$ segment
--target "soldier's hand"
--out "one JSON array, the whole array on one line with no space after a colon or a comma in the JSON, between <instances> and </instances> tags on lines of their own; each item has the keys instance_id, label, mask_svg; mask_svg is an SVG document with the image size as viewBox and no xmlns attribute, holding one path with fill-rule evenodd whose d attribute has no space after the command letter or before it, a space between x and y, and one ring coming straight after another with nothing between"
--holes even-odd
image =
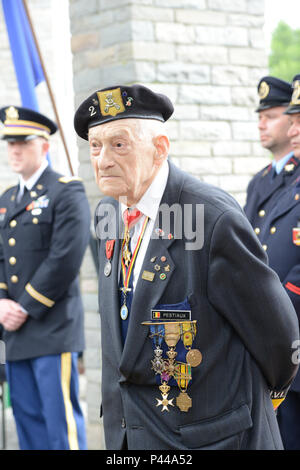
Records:
<instances>
[{"instance_id":1,"label":"soldier's hand","mask_svg":"<svg viewBox=\"0 0 300 470\"><path fill-rule=\"evenodd\" d=\"M12 300L8 299L0 299L0 322L7 331L14 331L20 328L23 323L27 320L27 315L19 304Z\"/></svg>"}]
</instances>

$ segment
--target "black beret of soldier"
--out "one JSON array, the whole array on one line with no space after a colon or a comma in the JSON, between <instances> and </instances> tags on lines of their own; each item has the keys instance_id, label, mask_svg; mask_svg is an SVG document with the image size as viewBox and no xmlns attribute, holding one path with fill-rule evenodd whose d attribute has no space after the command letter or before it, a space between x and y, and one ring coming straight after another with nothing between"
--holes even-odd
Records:
<instances>
[{"instance_id":1,"label":"black beret of soldier","mask_svg":"<svg viewBox=\"0 0 300 470\"><path fill-rule=\"evenodd\" d=\"M300 74L298 74L293 78L292 85L293 91L292 95L291 100L287 109L284 114L291 114L300 113Z\"/></svg>"},{"instance_id":2,"label":"black beret of soldier","mask_svg":"<svg viewBox=\"0 0 300 470\"><path fill-rule=\"evenodd\" d=\"M258 85L259 105L255 112L258 112L270 108L280 106L288 106L291 99L292 93L292 88L290 83L272 76L266 76L261 79Z\"/></svg>"},{"instance_id":3,"label":"black beret of soldier","mask_svg":"<svg viewBox=\"0 0 300 470\"><path fill-rule=\"evenodd\" d=\"M76 111L74 119L74 126L78 135L88 141L88 132L89 128L111 121L128 118L147 119L152 119L164 122L168 120L174 111L173 105L167 96L157 93L142 85L137 84L130 86L116 86L105 88L94 93L83 102Z\"/></svg>"},{"instance_id":4,"label":"black beret of soldier","mask_svg":"<svg viewBox=\"0 0 300 470\"><path fill-rule=\"evenodd\" d=\"M16 106L8 106L0 109L0 119L4 125L1 129L0 132L2 138L9 141L22 140L29 140L36 137L43 137L47 139L57 131L57 126L53 121L40 113L30 109Z\"/></svg>"}]
</instances>

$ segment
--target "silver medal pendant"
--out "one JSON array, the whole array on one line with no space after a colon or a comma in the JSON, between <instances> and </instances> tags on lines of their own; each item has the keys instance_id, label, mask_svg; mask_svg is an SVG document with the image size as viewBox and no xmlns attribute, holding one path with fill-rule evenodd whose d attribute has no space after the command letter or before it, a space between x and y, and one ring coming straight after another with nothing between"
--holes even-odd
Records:
<instances>
[{"instance_id":1,"label":"silver medal pendant","mask_svg":"<svg viewBox=\"0 0 300 470\"><path fill-rule=\"evenodd\" d=\"M120 310L120 315L122 320L126 320L128 316L128 309L126 305L124 304L123 304Z\"/></svg>"},{"instance_id":2,"label":"silver medal pendant","mask_svg":"<svg viewBox=\"0 0 300 470\"><path fill-rule=\"evenodd\" d=\"M104 268L104 274L107 278L110 275L112 267L111 266L111 262L109 261L108 260Z\"/></svg>"}]
</instances>

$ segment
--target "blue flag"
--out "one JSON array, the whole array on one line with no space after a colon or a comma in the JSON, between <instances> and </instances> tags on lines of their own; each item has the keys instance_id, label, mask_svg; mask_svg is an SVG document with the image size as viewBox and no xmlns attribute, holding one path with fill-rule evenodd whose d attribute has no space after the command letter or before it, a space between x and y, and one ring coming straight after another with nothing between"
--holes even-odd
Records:
<instances>
[{"instance_id":1,"label":"blue flag","mask_svg":"<svg viewBox=\"0 0 300 470\"><path fill-rule=\"evenodd\" d=\"M2 3L11 50L19 89L21 97L22 105L24 107L39 111L38 103L35 90L36 85L45 79L41 63L22 0L2 0Z\"/></svg>"}]
</instances>

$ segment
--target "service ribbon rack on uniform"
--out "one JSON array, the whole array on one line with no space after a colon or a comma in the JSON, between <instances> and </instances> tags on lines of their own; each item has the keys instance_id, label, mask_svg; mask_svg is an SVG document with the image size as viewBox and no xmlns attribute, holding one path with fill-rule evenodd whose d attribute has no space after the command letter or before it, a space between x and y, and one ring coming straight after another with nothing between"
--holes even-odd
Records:
<instances>
[{"instance_id":1,"label":"service ribbon rack on uniform","mask_svg":"<svg viewBox=\"0 0 300 470\"><path fill-rule=\"evenodd\" d=\"M192 346L196 336L196 320L191 320L191 310L163 310L155 309L151 311L151 320L141 323L149 327L149 336L152 341L154 356L151 362L152 369L155 373L161 394L161 398L156 398L157 402L156 406L162 406L161 411L169 411L170 406L174 407L173 398L168 398L173 384L179 388L180 392L176 399L176 406L183 412L188 412L192 405L192 400L186 391L192 380L192 367L198 367L202 361L202 353L197 349L193 349Z\"/></svg>"}]
</instances>

